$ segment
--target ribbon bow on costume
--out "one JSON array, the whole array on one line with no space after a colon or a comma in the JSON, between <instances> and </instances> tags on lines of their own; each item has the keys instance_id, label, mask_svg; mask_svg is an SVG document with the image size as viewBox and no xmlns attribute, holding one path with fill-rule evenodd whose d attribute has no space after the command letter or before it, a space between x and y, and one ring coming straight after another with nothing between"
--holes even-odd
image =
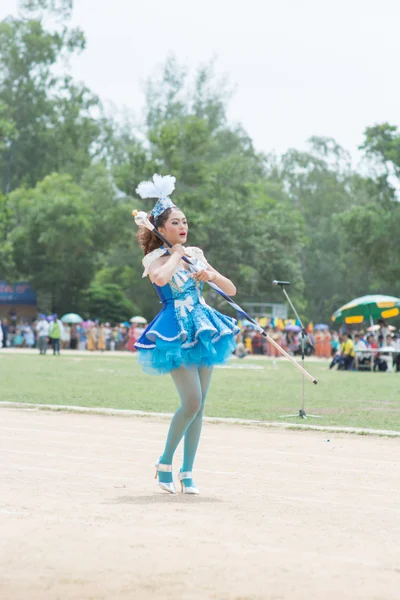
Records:
<instances>
[{"instance_id":1,"label":"ribbon bow on costume","mask_svg":"<svg viewBox=\"0 0 400 600\"><path fill-rule=\"evenodd\" d=\"M176 309L180 309L180 311L181 317L185 317L187 314L186 309L189 313L193 311L193 300L191 296L187 296L184 300L175 300L174 304Z\"/></svg>"}]
</instances>

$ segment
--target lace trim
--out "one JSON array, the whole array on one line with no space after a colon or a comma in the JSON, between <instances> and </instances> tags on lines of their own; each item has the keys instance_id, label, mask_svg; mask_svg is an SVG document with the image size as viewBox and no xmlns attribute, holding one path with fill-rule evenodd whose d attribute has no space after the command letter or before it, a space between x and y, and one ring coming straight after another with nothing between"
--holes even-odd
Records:
<instances>
[{"instance_id":1,"label":"lace trim","mask_svg":"<svg viewBox=\"0 0 400 600\"><path fill-rule=\"evenodd\" d=\"M199 343L198 334L202 331L208 330L211 331L216 331L215 329L207 328L205 327L201 329L196 333L196 338L193 342L187 343L182 343L182 349L186 349L194 347L195 345ZM228 329L224 329L218 336L211 339L212 344L216 343L223 337L227 335L235 336L235 332ZM150 349L156 348L156 344L151 344L147 345L139 343L135 343L134 346L139 348ZM159 335L159 337L168 341L172 341L164 337ZM176 339L178 338L173 338Z\"/></svg>"},{"instance_id":2,"label":"lace trim","mask_svg":"<svg viewBox=\"0 0 400 600\"><path fill-rule=\"evenodd\" d=\"M223 337L227 335L235 335L230 329L226 329L221 332L218 336L211 339L212 344L214 344L220 340ZM198 344L200 340L198 338L194 341L189 343L182 343L182 349L186 349L191 348ZM150 349L156 348L156 344L151 344L147 345L140 343L135 343L134 346L138 348ZM207 328L202 328L198 333L201 331L207 330ZM162 336L158 336L164 339L167 339ZM209 331L213 331L212 329L208 329Z\"/></svg>"},{"instance_id":3,"label":"lace trim","mask_svg":"<svg viewBox=\"0 0 400 600\"><path fill-rule=\"evenodd\" d=\"M140 348L148 349L152 349L156 347L156 344L151 344L147 345L137 342L134 345L135 347Z\"/></svg>"},{"instance_id":4,"label":"lace trim","mask_svg":"<svg viewBox=\"0 0 400 600\"><path fill-rule=\"evenodd\" d=\"M195 346L199 341L198 337L201 332L206 331L216 332L217 330L215 328L207 327L203 327L198 330L195 335L195 340L192 342L187 342L182 344L182 348L189 348ZM211 342L214 344L222 338L220 337L222 337L226 335L236 335L232 330L228 329L225 329L220 332L218 336L211 339Z\"/></svg>"},{"instance_id":5,"label":"lace trim","mask_svg":"<svg viewBox=\"0 0 400 600\"><path fill-rule=\"evenodd\" d=\"M156 249L146 255L142 260L142 264L145 268L143 273L142 278L146 277L148 274L148 270L151 264L166 253L166 250L163 248L156 248Z\"/></svg>"},{"instance_id":6,"label":"lace trim","mask_svg":"<svg viewBox=\"0 0 400 600\"><path fill-rule=\"evenodd\" d=\"M151 264L166 253L165 248L157 248L142 258L142 265L144 266L144 270L142 278L148 276L148 270ZM194 259L200 263L198 266L205 268L209 265L208 264L203 252L200 248L196 247L187 247L186 249L189 256ZM183 268L178 266L174 273L174 275Z\"/></svg>"},{"instance_id":7,"label":"lace trim","mask_svg":"<svg viewBox=\"0 0 400 600\"><path fill-rule=\"evenodd\" d=\"M171 338L166 337L159 333L159 332L155 330L151 330L145 334L148 336L149 334L153 334L162 339L165 341L174 341L181 337L182 335L186 335L187 338L187 331L183 329L182 328L178 335L175 336Z\"/></svg>"},{"instance_id":8,"label":"lace trim","mask_svg":"<svg viewBox=\"0 0 400 600\"><path fill-rule=\"evenodd\" d=\"M200 262L204 264L204 269L208 264L208 263L204 255L204 254L203 250L198 247L188 247L187 250L188 256L189 256Z\"/></svg>"}]
</instances>

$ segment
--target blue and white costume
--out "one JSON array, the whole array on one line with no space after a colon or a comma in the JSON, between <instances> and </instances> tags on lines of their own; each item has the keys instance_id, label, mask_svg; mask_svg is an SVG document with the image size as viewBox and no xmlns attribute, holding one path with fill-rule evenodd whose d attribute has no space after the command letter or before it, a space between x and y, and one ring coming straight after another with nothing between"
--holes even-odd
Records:
<instances>
[{"instance_id":1,"label":"blue and white costume","mask_svg":"<svg viewBox=\"0 0 400 600\"><path fill-rule=\"evenodd\" d=\"M153 284L164 307L149 325L135 344L138 351L138 359L144 370L151 374L165 374L182 366L199 368L226 362L236 347L235 336L241 331L233 318L224 315L207 305L202 295L204 283L195 281L188 270L178 265L169 283L161 287ZM201 249L196 247L187 247L187 254L197 268L207 269L207 262ZM144 276L148 275L148 269L153 261L166 254L168 250L162 247L154 250L143 258Z\"/></svg>"}]
</instances>

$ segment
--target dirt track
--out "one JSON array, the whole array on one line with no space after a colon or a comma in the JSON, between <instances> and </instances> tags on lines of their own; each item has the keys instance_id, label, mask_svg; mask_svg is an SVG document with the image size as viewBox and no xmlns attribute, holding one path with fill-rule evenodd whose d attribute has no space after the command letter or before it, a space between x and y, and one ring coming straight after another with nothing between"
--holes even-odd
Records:
<instances>
[{"instance_id":1,"label":"dirt track","mask_svg":"<svg viewBox=\"0 0 400 600\"><path fill-rule=\"evenodd\" d=\"M0 598L5 600L174 599L251 599L398 600L400 596L400 440L319 432L297 432L206 423L196 466L196 482L202 491L199 497L165 495L156 485L152 466L162 447L168 422L148 419L45 412L1 408L0 413L2 459L0 473L0 497L1 553ZM179 468L179 452L174 471Z\"/></svg>"}]
</instances>

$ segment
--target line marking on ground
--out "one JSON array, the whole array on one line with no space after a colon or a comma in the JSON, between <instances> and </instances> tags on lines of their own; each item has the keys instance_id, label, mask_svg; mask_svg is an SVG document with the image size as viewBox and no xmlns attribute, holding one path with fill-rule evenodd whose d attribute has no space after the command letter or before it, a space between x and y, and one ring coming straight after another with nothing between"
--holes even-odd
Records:
<instances>
[{"instance_id":1,"label":"line marking on ground","mask_svg":"<svg viewBox=\"0 0 400 600\"><path fill-rule=\"evenodd\" d=\"M296 423L276 422L235 418L209 417L204 416L204 422L265 427L298 430L309 430L364 435L366 434L393 437L400 437L400 431L337 426L327 426ZM171 419L174 413L161 413L122 409L100 408L62 405L35 404L29 403L7 402L0 402L0 407L9 408L15 408L32 409L48 411L63 411L80 413L121 416L134 416L138 417Z\"/></svg>"}]
</instances>

